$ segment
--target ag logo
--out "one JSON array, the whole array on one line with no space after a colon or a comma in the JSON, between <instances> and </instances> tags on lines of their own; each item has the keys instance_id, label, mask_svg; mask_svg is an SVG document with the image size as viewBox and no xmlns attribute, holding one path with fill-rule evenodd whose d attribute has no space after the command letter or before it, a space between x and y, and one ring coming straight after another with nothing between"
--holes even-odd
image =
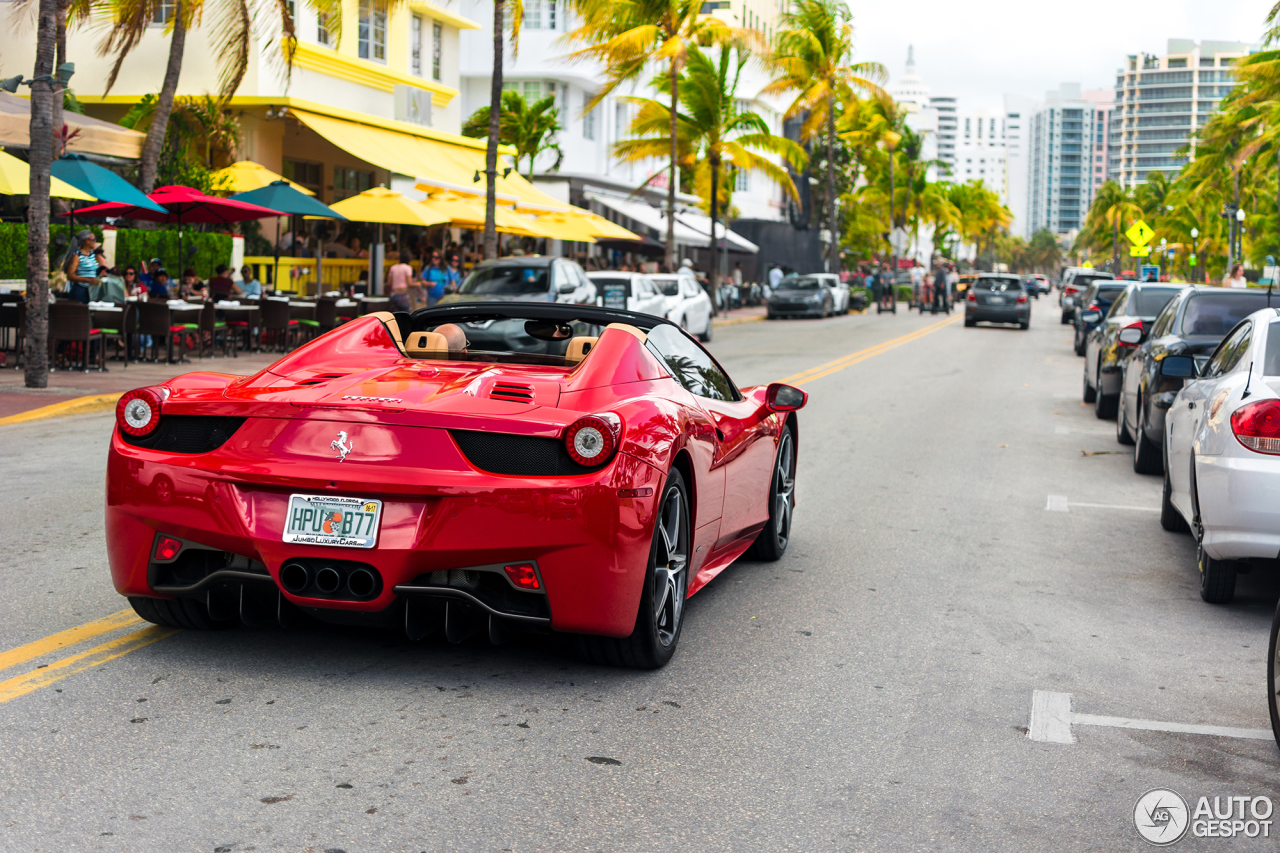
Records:
<instances>
[{"instance_id":1,"label":"ag logo","mask_svg":"<svg viewBox=\"0 0 1280 853\"><path fill-rule=\"evenodd\" d=\"M1189 824L1189 811L1186 803L1180 795L1171 790L1158 788L1147 792L1139 798L1134 809L1134 823L1143 839L1157 846L1166 846L1178 842L1186 834Z\"/></svg>"}]
</instances>

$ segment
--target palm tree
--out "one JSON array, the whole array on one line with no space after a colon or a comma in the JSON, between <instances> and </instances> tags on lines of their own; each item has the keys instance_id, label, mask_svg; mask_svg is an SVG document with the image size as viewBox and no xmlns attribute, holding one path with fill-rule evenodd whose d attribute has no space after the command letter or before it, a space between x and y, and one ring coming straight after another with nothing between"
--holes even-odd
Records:
<instances>
[{"instance_id":1,"label":"palm tree","mask_svg":"<svg viewBox=\"0 0 1280 853\"><path fill-rule=\"evenodd\" d=\"M57 35L57 0L39 0L37 14L37 48L31 91L29 142L30 187L28 221L28 283L26 295L25 385L32 388L47 388L48 370L48 250L50 173L54 142L53 113L56 96L53 74Z\"/></svg>"},{"instance_id":2,"label":"palm tree","mask_svg":"<svg viewBox=\"0 0 1280 853\"><path fill-rule=\"evenodd\" d=\"M570 55L570 59L599 61L606 68L604 85L584 108L584 114L624 83L638 79L651 63L664 64L669 97L668 158L666 264L674 270L676 262L674 227L675 196L678 183L678 146L679 78L691 46L729 43L748 44L758 39L754 31L733 28L718 18L702 15L703 0L572 0L575 9L582 19L581 25L565 37L569 42L586 45Z\"/></svg>"},{"instance_id":3,"label":"palm tree","mask_svg":"<svg viewBox=\"0 0 1280 853\"><path fill-rule=\"evenodd\" d=\"M623 161L643 160L667 153L674 146L681 164L692 171L694 186L707 201L711 219L712 291L716 293L720 268L716 256L716 231L721 210L729 207L728 189L725 185L730 170L762 171L783 188L794 200L799 196L788 172L764 155L780 155L792 168L803 169L807 158L802 148L791 140L772 135L766 121L755 112L741 109L735 96L740 76L749 56L743 50L724 46L714 59L692 45L687 52L686 67L678 81L679 113L674 116L666 105L654 99L634 98L628 99L639 107L631 125L632 138L617 142L613 151ZM674 117L677 133L674 140L668 135Z\"/></svg>"},{"instance_id":4,"label":"palm tree","mask_svg":"<svg viewBox=\"0 0 1280 853\"><path fill-rule=\"evenodd\" d=\"M224 100L234 94L247 72L252 56L252 46L257 38L272 40L283 35L287 48L284 55L286 73L291 72L295 38L293 17L286 3L269 4L268 18L252 11L244 0L175 0L171 15L164 23L171 36L163 81L140 156L139 185L143 192L152 192L183 61L187 30L208 16L213 21L209 29L219 74L219 99ZM98 50L103 55L114 54L115 60L107 80L104 95L111 91L125 62L162 11L162 0L116 0L111 7L110 27ZM341 0L308 0L324 20L340 22Z\"/></svg>"},{"instance_id":5,"label":"palm tree","mask_svg":"<svg viewBox=\"0 0 1280 853\"><path fill-rule=\"evenodd\" d=\"M1120 250L1120 232L1142 215L1142 210L1135 201L1132 189L1121 187L1117 182L1108 180L1097 191L1086 218L1085 227L1081 232L1081 236L1092 235L1095 246L1099 237L1110 231L1113 264L1112 273L1118 275L1121 269ZM1076 242L1080 245L1080 236Z\"/></svg>"},{"instance_id":6,"label":"palm tree","mask_svg":"<svg viewBox=\"0 0 1280 853\"><path fill-rule=\"evenodd\" d=\"M849 103L857 90L872 93L880 93L879 83L886 75L882 65L872 62L854 62L853 30L850 11L841 0L797 0L782 14L771 61L779 74L764 90L765 94L798 93L784 115L788 120L804 116L801 128L801 141L809 143L821 130L825 131L827 150L827 226L833 236L828 248L828 261L832 259L839 229L836 217L834 142L836 117L839 102Z\"/></svg>"},{"instance_id":7,"label":"palm tree","mask_svg":"<svg viewBox=\"0 0 1280 853\"><path fill-rule=\"evenodd\" d=\"M528 177L533 180L535 158L544 151L555 151L556 159L548 171L558 171L563 160L563 152L554 137L561 131L553 94L529 105L520 93L513 90L505 90L502 95L502 107L499 120L499 142L516 148L516 168L526 156L529 162ZM474 138L486 138L490 132L490 107L484 106L477 110L462 126L462 135Z\"/></svg>"},{"instance_id":8,"label":"palm tree","mask_svg":"<svg viewBox=\"0 0 1280 853\"><path fill-rule=\"evenodd\" d=\"M523 0L494 0L493 45L493 56L486 155L486 216L483 234L483 251L486 258L496 257L498 253L498 237L496 229L496 188L499 140L501 133L501 127L504 27L510 26L513 55L518 49L518 41L524 13Z\"/></svg>"}]
</instances>

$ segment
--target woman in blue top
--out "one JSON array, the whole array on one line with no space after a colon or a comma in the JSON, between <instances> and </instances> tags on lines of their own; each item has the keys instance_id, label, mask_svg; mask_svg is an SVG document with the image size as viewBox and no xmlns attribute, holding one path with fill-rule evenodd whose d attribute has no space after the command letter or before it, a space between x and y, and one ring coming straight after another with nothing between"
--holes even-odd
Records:
<instances>
[{"instance_id":1,"label":"woman in blue top","mask_svg":"<svg viewBox=\"0 0 1280 853\"><path fill-rule=\"evenodd\" d=\"M74 247L65 258L63 268L69 283L68 291L72 299L85 304L90 301L90 286L99 286L103 272L100 262L94 251L97 245L94 233L86 229L77 234L73 243Z\"/></svg>"},{"instance_id":2,"label":"woman in blue top","mask_svg":"<svg viewBox=\"0 0 1280 853\"><path fill-rule=\"evenodd\" d=\"M446 272L440 262L440 253L434 249L431 254L430 263L423 268L422 278L427 284L427 307L433 307L445 294L447 279Z\"/></svg>"}]
</instances>

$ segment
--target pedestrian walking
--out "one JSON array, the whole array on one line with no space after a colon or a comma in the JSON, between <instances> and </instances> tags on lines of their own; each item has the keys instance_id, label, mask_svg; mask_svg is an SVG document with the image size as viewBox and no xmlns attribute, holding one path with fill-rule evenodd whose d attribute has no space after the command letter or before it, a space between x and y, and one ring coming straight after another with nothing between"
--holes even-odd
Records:
<instances>
[{"instance_id":1,"label":"pedestrian walking","mask_svg":"<svg viewBox=\"0 0 1280 853\"><path fill-rule=\"evenodd\" d=\"M408 250L400 251L400 257L396 264L390 267L387 274L388 286L392 303L397 310L408 311L414 310L408 297L413 282L414 272L411 266L412 256Z\"/></svg>"},{"instance_id":2,"label":"pedestrian walking","mask_svg":"<svg viewBox=\"0 0 1280 853\"><path fill-rule=\"evenodd\" d=\"M424 266L421 277L426 287L425 297L426 301L426 307L434 307L445 294L447 276L438 250L432 250L429 264ZM421 306L415 304L415 309Z\"/></svg>"},{"instance_id":3,"label":"pedestrian walking","mask_svg":"<svg viewBox=\"0 0 1280 853\"><path fill-rule=\"evenodd\" d=\"M933 286L934 293L933 294L931 313L937 314L941 303L945 311L947 299L949 301L948 284L948 277L945 267L939 262L935 267Z\"/></svg>"}]
</instances>

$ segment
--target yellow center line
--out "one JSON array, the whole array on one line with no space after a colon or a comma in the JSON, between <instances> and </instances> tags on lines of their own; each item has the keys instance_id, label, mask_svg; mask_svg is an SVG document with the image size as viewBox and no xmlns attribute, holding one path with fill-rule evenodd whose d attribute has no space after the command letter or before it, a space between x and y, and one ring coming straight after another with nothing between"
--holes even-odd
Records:
<instances>
[{"instance_id":1,"label":"yellow center line","mask_svg":"<svg viewBox=\"0 0 1280 853\"><path fill-rule=\"evenodd\" d=\"M963 315L957 314L912 332L795 374L779 381L786 384L800 385L829 375L897 347L931 334L960 319Z\"/></svg>"},{"instance_id":2,"label":"yellow center line","mask_svg":"<svg viewBox=\"0 0 1280 853\"><path fill-rule=\"evenodd\" d=\"M39 669L0 682L0 704L4 703L41 688L46 687L62 679L122 656L176 633L176 629L165 629L153 626L136 631L83 652L69 656Z\"/></svg>"},{"instance_id":3,"label":"yellow center line","mask_svg":"<svg viewBox=\"0 0 1280 853\"><path fill-rule=\"evenodd\" d=\"M106 633L143 624L141 620L132 609L126 609L105 617L57 633L5 652L0 652L0 671L25 663L66 647L72 646Z\"/></svg>"}]
</instances>

